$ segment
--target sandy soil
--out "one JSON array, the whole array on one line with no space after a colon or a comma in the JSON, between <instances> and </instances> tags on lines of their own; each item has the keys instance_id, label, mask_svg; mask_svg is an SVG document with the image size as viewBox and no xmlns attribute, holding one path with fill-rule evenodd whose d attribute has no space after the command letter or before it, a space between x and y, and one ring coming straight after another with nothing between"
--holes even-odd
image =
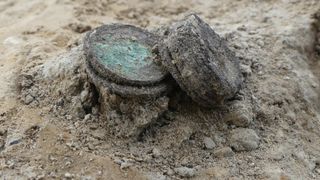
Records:
<instances>
[{"instance_id":1,"label":"sandy soil","mask_svg":"<svg viewBox=\"0 0 320 180\"><path fill-rule=\"evenodd\" d=\"M193 0L151 1L133 0L129 1L99 0L1 0L0 6L0 179L178 179L183 178L206 179L320 179L320 146L319 57L314 47L320 41L319 34L313 24L320 24L313 16L320 8L320 2L316 0L225 0L221 1ZM231 112L219 109L207 110L199 107L188 100L183 101L168 110L158 123L145 131L139 139L126 138L114 136L105 120L101 115L99 104L93 104L89 111L83 107L84 102L80 99L84 92L95 93L94 88L87 80L79 46L85 32L102 24L114 22L128 23L152 30L182 17L191 12L195 12L209 23L217 33L226 39L231 49L235 51L241 62L242 71L245 76L245 85L240 94L240 104L250 111L248 122L227 121ZM244 150L239 150L234 144L243 140L246 144ZM208 137L211 144L213 148L208 148ZM237 138L243 136L250 138L244 140Z\"/></svg>"}]
</instances>

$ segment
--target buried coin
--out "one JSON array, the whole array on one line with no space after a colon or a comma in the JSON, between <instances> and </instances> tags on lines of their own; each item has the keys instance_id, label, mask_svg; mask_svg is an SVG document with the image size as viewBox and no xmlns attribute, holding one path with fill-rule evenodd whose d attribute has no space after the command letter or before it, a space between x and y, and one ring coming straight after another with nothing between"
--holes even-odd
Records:
<instances>
[{"instance_id":1,"label":"buried coin","mask_svg":"<svg viewBox=\"0 0 320 180\"><path fill-rule=\"evenodd\" d=\"M162 70L158 65L153 62L152 47L156 44L159 39L159 37L151 33L134 26L118 24L113 24L109 25L104 25L95 29L87 34L84 41L84 49L86 56L86 58L91 67L101 76L119 84L134 85L151 85L159 83L166 77L167 73Z\"/></svg>"},{"instance_id":2,"label":"buried coin","mask_svg":"<svg viewBox=\"0 0 320 180\"><path fill-rule=\"evenodd\" d=\"M200 105L207 107L212 107L221 105L225 100L233 97L240 88L242 81L242 76L239 67L239 63L237 58L233 52L229 50L226 44L209 26L196 15L193 14L188 16L183 20L176 23L170 28L169 33L162 43L158 45L159 54L163 64L183 90L196 102Z\"/></svg>"},{"instance_id":3,"label":"buried coin","mask_svg":"<svg viewBox=\"0 0 320 180\"><path fill-rule=\"evenodd\" d=\"M136 27L130 25L114 24L109 25L105 25L97 28L87 34L84 40L84 51L86 58L86 64L89 77L94 84L99 87L124 97L143 97L141 98L156 97L162 95L169 89L169 85L166 82L167 73L153 61L152 48L158 40L158 37L148 32Z\"/></svg>"}]
</instances>

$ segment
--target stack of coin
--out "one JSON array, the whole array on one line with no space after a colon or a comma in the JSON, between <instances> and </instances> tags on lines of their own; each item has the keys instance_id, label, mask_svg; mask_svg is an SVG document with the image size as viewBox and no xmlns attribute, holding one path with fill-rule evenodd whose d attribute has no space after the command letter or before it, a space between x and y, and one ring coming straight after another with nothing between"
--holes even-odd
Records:
<instances>
[{"instance_id":1,"label":"stack of coin","mask_svg":"<svg viewBox=\"0 0 320 180\"><path fill-rule=\"evenodd\" d=\"M140 28L129 25L115 24L100 26L87 34L84 41L84 50L86 57L87 72L95 85L99 87L103 87L112 93L118 94L123 97L151 97L151 98L159 96L166 93L168 89L168 84L164 82L168 74L168 73L156 64L153 60L152 47L159 41L159 37Z\"/></svg>"}]
</instances>

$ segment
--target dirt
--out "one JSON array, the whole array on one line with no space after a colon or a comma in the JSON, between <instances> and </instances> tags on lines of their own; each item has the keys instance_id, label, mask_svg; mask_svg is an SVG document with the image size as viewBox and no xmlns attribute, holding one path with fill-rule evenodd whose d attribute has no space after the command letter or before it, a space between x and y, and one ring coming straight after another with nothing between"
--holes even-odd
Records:
<instances>
[{"instance_id":1,"label":"dirt","mask_svg":"<svg viewBox=\"0 0 320 180\"><path fill-rule=\"evenodd\" d=\"M179 179L183 178L204 179L320 179L320 169L319 76L319 19L317 13L320 8L320 2L316 0L281 0L200 1L184 0L155 2L138 0L126 1L78 0L46 0L2 0L0 4L0 99L0 179ZM87 31L103 24L115 22L127 23L152 30L180 19L190 12L195 12L207 22L226 42L239 59L242 73L245 78L243 88L233 100L233 104L228 104L223 108L208 109L200 107L178 88L165 99L169 99L167 110L155 121L139 130L139 136L127 137L118 136L113 132L115 125L103 115L105 104L117 104L113 112L107 113L116 124L127 123L138 123L129 119L117 117L134 105L121 105L121 100L111 95L104 103L101 92L88 81L88 76L77 50L82 44L82 39ZM140 110L145 116L136 119L143 121L149 119L151 115L143 105Z\"/></svg>"}]
</instances>

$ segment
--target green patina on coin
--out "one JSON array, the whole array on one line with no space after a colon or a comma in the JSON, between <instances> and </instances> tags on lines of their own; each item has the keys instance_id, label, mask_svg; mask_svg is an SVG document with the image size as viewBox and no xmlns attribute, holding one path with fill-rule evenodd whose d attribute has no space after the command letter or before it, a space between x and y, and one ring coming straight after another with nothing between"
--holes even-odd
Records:
<instances>
[{"instance_id":1,"label":"green patina on coin","mask_svg":"<svg viewBox=\"0 0 320 180\"><path fill-rule=\"evenodd\" d=\"M159 76L159 67L155 66L152 60L151 61L152 55L151 50L147 47L135 41L126 39L119 39L116 41L111 39L105 41L105 43L98 42L94 44L94 50L96 53L98 58L105 67L116 73L120 76L133 80L141 80L150 81Z\"/></svg>"},{"instance_id":2,"label":"green patina on coin","mask_svg":"<svg viewBox=\"0 0 320 180\"><path fill-rule=\"evenodd\" d=\"M154 85L159 83L166 77L167 73L158 65L153 60L152 47L156 44L160 37L136 27L128 25L112 24L114 25L106 25L98 28L88 34L85 39L85 49L89 63L99 74L99 75L119 84L136 85Z\"/></svg>"}]
</instances>

